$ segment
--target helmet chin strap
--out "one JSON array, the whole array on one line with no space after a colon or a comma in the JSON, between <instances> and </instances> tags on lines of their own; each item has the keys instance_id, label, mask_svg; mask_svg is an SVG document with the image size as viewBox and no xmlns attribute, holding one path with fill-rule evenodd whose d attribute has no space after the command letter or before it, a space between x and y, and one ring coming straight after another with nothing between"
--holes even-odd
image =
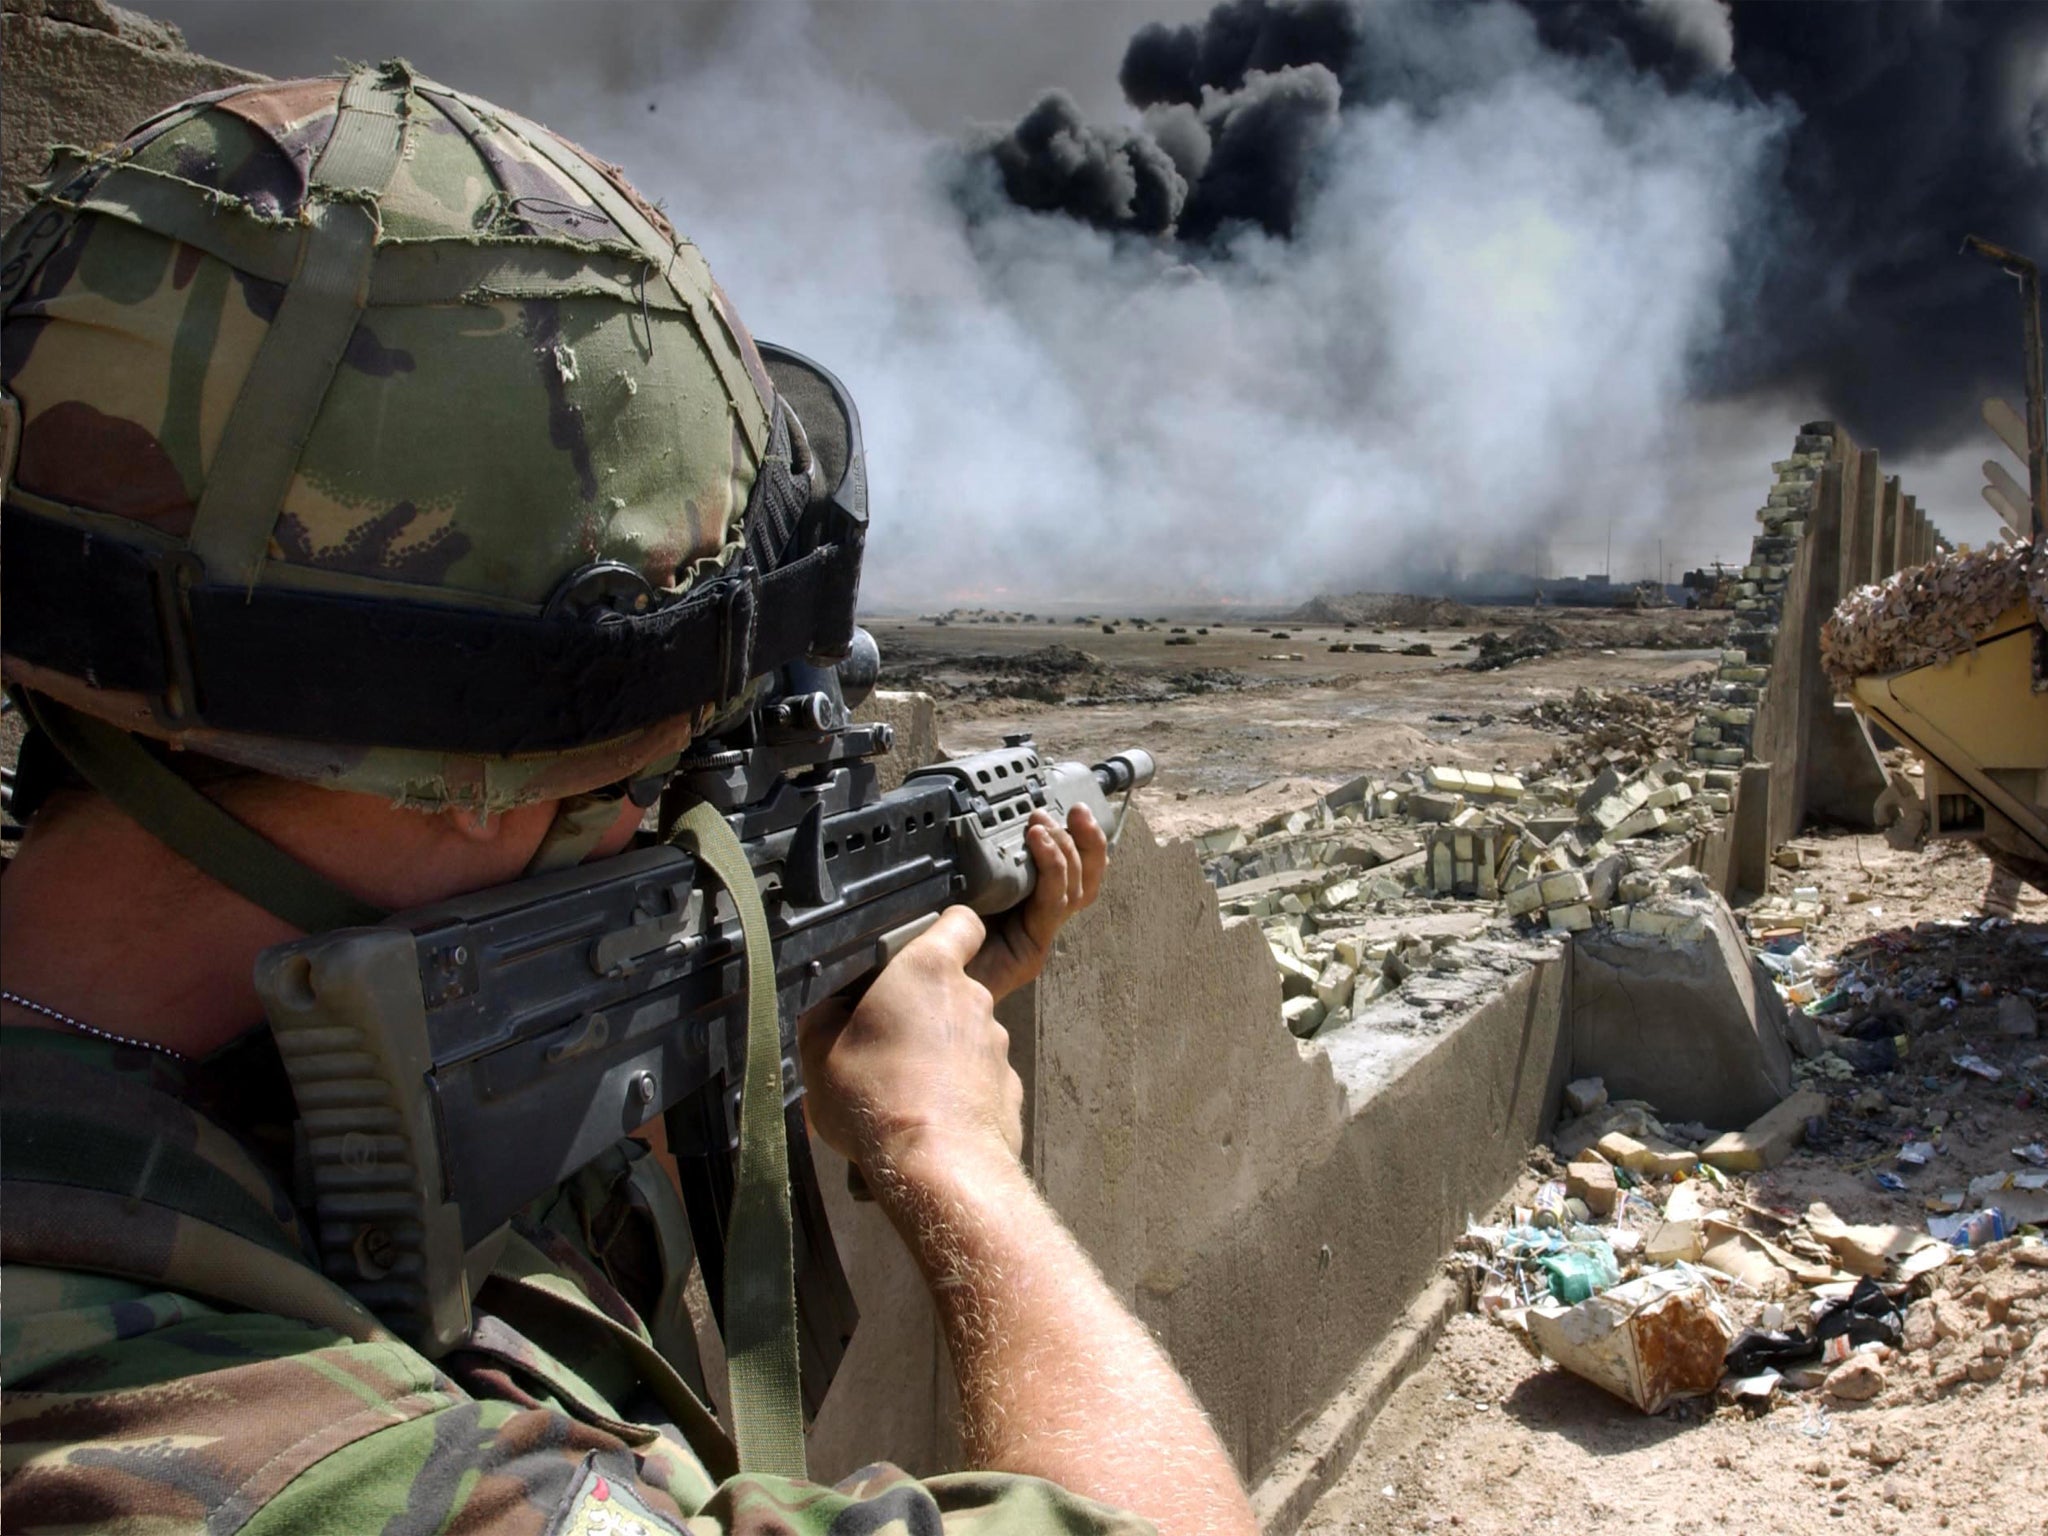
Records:
<instances>
[{"instance_id":1,"label":"helmet chin strap","mask_svg":"<svg viewBox=\"0 0 2048 1536\"><path fill-rule=\"evenodd\" d=\"M389 913L354 896L254 831L159 761L128 733L22 688L17 695L29 718L89 785L175 853L224 886L298 930L307 934L380 923Z\"/></svg>"},{"instance_id":2,"label":"helmet chin strap","mask_svg":"<svg viewBox=\"0 0 2048 1536\"><path fill-rule=\"evenodd\" d=\"M671 754L646 766L632 777L601 789L562 799L547 832L522 873L527 878L571 868L587 859L619 819L621 808L628 801L643 810L656 803L681 754Z\"/></svg>"},{"instance_id":3,"label":"helmet chin strap","mask_svg":"<svg viewBox=\"0 0 2048 1536\"><path fill-rule=\"evenodd\" d=\"M531 877L571 868L585 860L619 818L623 797L616 794L592 793L568 797L559 803L553 819L522 874Z\"/></svg>"}]
</instances>

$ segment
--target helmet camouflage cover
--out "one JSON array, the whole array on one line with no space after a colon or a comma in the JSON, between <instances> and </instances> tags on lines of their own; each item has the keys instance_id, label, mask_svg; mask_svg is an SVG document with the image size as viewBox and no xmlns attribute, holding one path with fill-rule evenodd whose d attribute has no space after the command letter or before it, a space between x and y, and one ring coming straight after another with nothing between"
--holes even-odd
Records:
<instances>
[{"instance_id":1,"label":"helmet camouflage cover","mask_svg":"<svg viewBox=\"0 0 2048 1536\"><path fill-rule=\"evenodd\" d=\"M758 673L759 578L776 560L753 536L770 478L800 512L806 450L753 344L697 252L611 168L537 125L392 64L350 75L228 89L174 107L101 155L61 150L39 199L8 232L0 274L8 444L5 670L10 681L135 732L262 770L421 806L502 807L613 783L673 754ZM647 681L681 661L724 678L715 689ZM832 649L806 630L793 651Z\"/></svg>"}]
</instances>

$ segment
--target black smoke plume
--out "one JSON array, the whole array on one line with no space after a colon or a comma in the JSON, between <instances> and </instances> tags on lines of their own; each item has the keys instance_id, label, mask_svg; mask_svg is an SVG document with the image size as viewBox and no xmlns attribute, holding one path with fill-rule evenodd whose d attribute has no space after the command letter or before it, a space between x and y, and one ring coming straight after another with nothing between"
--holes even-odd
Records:
<instances>
[{"instance_id":1,"label":"black smoke plume","mask_svg":"<svg viewBox=\"0 0 2048 1536\"><path fill-rule=\"evenodd\" d=\"M1545 52L1580 64L1592 103L1621 114L1643 89L1785 114L1790 125L1733 264L1722 332L1695 362L1697 388L1710 396L1789 387L1813 392L1856 433L1896 454L1942 448L1971 430L1980 393L2018 387L2018 309L1994 272L1957 254L1963 236L1975 232L2048 261L2048 6L1989 0L1526 0L1525 12ZM1142 127L1091 128L1063 94L1050 94L1009 133L984 141L1009 201L1034 211L1163 241L1196 262L1227 260L1240 231L1292 237L1351 141L1335 130L1341 118L1384 107L1429 116L1452 94L1510 87L1526 56L1462 46L1486 0L1355 5L1346 0L1225 0L1199 25L1147 24L1130 39L1117 78Z\"/></svg>"}]
</instances>

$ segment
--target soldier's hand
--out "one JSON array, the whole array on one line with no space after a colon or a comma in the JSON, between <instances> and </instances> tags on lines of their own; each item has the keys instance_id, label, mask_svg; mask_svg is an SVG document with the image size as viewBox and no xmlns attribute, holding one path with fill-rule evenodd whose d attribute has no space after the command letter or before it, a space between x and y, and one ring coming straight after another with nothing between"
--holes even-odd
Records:
<instances>
[{"instance_id":1,"label":"soldier's hand","mask_svg":"<svg viewBox=\"0 0 2048 1536\"><path fill-rule=\"evenodd\" d=\"M1083 805L1071 810L1066 828L1061 828L1046 811L1033 812L1025 837L1038 877L1032 894L1022 905L998 919L968 967L968 974L985 986L998 1001L1037 977L1050 954L1054 939L1069 917L1093 904L1100 892L1108 859L1108 839L1091 812Z\"/></svg>"},{"instance_id":2,"label":"soldier's hand","mask_svg":"<svg viewBox=\"0 0 2048 1536\"><path fill-rule=\"evenodd\" d=\"M914 1153L1001 1149L1013 1160L1022 1148L1022 1084L1008 1061L1009 1034L994 1018L992 993L970 973L985 938L983 923L969 908L953 907L881 971L855 1008L827 1005L804 1016L799 1033L811 1124L829 1145L869 1173L898 1169Z\"/></svg>"}]
</instances>

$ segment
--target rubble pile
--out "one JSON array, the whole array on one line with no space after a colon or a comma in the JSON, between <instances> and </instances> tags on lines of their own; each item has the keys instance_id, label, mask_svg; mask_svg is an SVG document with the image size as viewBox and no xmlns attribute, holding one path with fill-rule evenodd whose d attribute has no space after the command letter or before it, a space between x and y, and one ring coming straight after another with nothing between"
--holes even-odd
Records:
<instances>
[{"instance_id":1,"label":"rubble pile","mask_svg":"<svg viewBox=\"0 0 2048 1536\"><path fill-rule=\"evenodd\" d=\"M1796 1090L1740 1130L1669 1121L1642 1099L1610 1100L1603 1080L1567 1084L1562 1118L1503 1222L1469 1225L1452 1263L1470 1276L1476 1309L1512 1328L1524 1343L1651 1414L1678 1397L1711 1393L1754 1413L1783 1393L1808 1393L1835 1409L1984 1389L2048 1390L2048 1149L2040 1108L2048 1096L2048 935L2002 916L1950 919L1885 931L1827 955L1757 906L1746 912L1752 948L1790 1012L1785 1035L1799 1057ZM1679 1364L1659 1377L1639 1370L1642 1360L1668 1356Z\"/></svg>"},{"instance_id":2,"label":"rubble pile","mask_svg":"<svg viewBox=\"0 0 2048 1536\"><path fill-rule=\"evenodd\" d=\"M1350 594L1324 594L1314 598L1293 613L1288 621L1300 628L1364 624L1394 629L1427 628L1461 629L1470 626L1476 617L1472 608L1448 598L1382 593L1354 593Z\"/></svg>"},{"instance_id":3,"label":"rubble pile","mask_svg":"<svg viewBox=\"0 0 2048 1536\"><path fill-rule=\"evenodd\" d=\"M1730 807L1734 775L1665 758L1628 772L1624 753L1586 779L1555 775L1531 782L1513 773L1441 765L1391 780L1361 778L1250 830L1227 826L1195 839L1224 917L1258 921L1283 975L1284 1019L1302 1039L1350 1019L1365 1005L1396 991L1415 970L1455 965L1450 947L1492 925L1573 933L1601 924L1683 939L1705 929L1711 901L1704 881L1691 866L1699 841ZM1433 923L1390 923L1382 919L1432 915Z\"/></svg>"},{"instance_id":4,"label":"rubble pile","mask_svg":"<svg viewBox=\"0 0 2048 1536\"><path fill-rule=\"evenodd\" d=\"M1821 629L1821 664L1838 687L1845 687L1858 676L1885 674L1944 661L1974 648L1977 636L2015 605L2029 601L2027 569L2032 545L2022 542L1943 551L1925 564L1899 571L1882 583L1858 588L1846 597ZM2036 615L2048 623L2048 607L2035 598Z\"/></svg>"},{"instance_id":5,"label":"rubble pile","mask_svg":"<svg viewBox=\"0 0 2048 1536\"><path fill-rule=\"evenodd\" d=\"M1652 1414L1679 1398L1715 1392L1752 1410L1767 1408L1777 1392L1817 1391L1836 1405L1867 1402L1892 1389L1926 1395L2005 1378L2014 1392L2048 1388L2048 1249L2035 1229L1992 1212L1936 1226L1944 1234L1905 1224L1846 1222L1819 1199L1797 1209L1776 1201L1764 1171L1780 1166L1807 1137L1822 1138L1831 1106L1825 1095L1803 1090L1742 1132L1716 1135L1707 1127L1666 1125L1642 1102L1606 1103L1604 1084L1589 1078L1566 1089L1572 1114L1552 1138L1562 1169L1540 1148L1532 1161L1539 1182L1498 1226L1469 1222L1450 1262L1467 1275L1477 1310L1516 1332L1526 1344Z\"/></svg>"},{"instance_id":6,"label":"rubble pile","mask_svg":"<svg viewBox=\"0 0 2048 1536\"><path fill-rule=\"evenodd\" d=\"M1699 713L1692 739L1691 760L1709 767L1736 768L1753 756L1753 731L1767 685L1783 600L1821 472L1835 449L1835 428L1831 422L1819 421L1803 425L1790 456L1772 465L1776 480L1757 516L1764 529L1754 538L1750 560L1733 589L1733 618L1708 705Z\"/></svg>"},{"instance_id":7,"label":"rubble pile","mask_svg":"<svg viewBox=\"0 0 2048 1536\"><path fill-rule=\"evenodd\" d=\"M1551 770L1592 775L1611 760L1687 757L1696 714L1707 701L1710 679L1702 672L1672 682L1611 691L1580 687L1567 697L1546 700L1520 711L1518 722L1571 737L1553 751L1547 766Z\"/></svg>"}]
</instances>

